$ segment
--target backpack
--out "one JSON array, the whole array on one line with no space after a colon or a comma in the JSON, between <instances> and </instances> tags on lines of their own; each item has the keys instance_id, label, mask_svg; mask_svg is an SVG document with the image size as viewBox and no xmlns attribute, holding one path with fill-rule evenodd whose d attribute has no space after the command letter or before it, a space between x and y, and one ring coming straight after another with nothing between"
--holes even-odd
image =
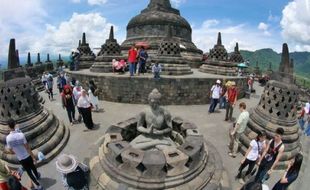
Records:
<instances>
[{"instance_id":1,"label":"backpack","mask_svg":"<svg viewBox=\"0 0 310 190\"><path fill-rule=\"evenodd\" d=\"M70 173L66 175L67 183L69 186L70 187L74 188L75 190L79 190L84 188L88 184L86 176L84 171L79 167L77 167L77 169L73 172Z\"/></svg>"}]
</instances>

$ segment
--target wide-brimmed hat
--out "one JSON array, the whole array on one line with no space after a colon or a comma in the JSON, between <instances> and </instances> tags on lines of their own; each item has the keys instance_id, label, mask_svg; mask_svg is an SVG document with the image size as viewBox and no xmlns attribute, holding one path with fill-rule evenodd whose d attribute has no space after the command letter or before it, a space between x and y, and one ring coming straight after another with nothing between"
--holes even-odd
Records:
<instances>
[{"instance_id":1,"label":"wide-brimmed hat","mask_svg":"<svg viewBox=\"0 0 310 190\"><path fill-rule=\"evenodd\" d=\"M61 154L57 159L56 164L56 169L60 172L64 174L67 174L72 172L75 171L78 166L78 163L76 158L72 155Z\"/></svg>"}]
</instances>

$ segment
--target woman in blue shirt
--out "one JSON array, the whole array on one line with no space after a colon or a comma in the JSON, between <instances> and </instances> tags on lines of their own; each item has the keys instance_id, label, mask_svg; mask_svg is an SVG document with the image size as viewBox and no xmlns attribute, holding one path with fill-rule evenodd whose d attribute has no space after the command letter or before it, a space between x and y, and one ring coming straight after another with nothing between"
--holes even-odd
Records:
<instances>
[{"instance_id":1,"label":"woman in blue shirt","mask_svg":"<svg viewBox=\"0 0 310 190\"><path fill-rule=\"evenodd\" d=\"M283 176L272 189L273 190L286 190L289 186L292 183L297 179L302 163L303 159L303 155L299 153L298 153L293 160L289 163L288 167Z\"/></svg>"}]
</instances>

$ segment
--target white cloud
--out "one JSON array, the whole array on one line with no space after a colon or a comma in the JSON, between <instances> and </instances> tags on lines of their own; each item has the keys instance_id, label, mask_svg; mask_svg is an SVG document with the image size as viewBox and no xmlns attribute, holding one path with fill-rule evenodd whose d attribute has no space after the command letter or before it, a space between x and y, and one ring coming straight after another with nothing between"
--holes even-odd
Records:
<instances>
[{"instance_id":1,"label":"white cloud","mask_svg":"<svg viewBox=\"0 0 310 190\"><path fill-rule=\"evenodd\" d=\"M310 51L310 45L309 47L310 39L310 0L295 0L292 2L288 3L282 12L283 13L281 23L282 30L282 34L283 38L294 45L296 50L303 51Z\"/></svg>"},{"instance_id":2,"label":"white cloud","mask_svg":"<svg viewBox=\"0 0 310 190\"><path fill-rule=\"evenodd\" d=\"M44 24L44 19L47 15L42 5L43 1L41 0L29 0L25 1L15 0L5 1L1 0L0 13L0 59L6 59L8 48L9 38L15 38L16 42L17 48L21 50L25 49L29 44L33 42L33 36L41 32L42 29L37 26ZM24 54L26 53L20 50L20 54Z\"/></svg>"},{"instance_id":3,"label":"white cloud","mask_svg":"<svg viewBox=\"0 0 310 190\"><path fill-rule=\"evenodd\" d=\"M64 21L58 26L47 24L46 27L45 35L37 39L36 42L30 45L30 51L35 52L48 52L52 54L57 54L59 53L64 54L68 54L72 49L77 48L78 42L82 37L82 33L85 32L87 39L87 43L89 43L91 48L99 48L104 43L108 36L111 24L103 17L99 13L95 13L83 14L73 13L72 17L68 21Z\"/></svg>"},{"instance_id":4,"label":"white cloud","mask_svg":"<svg viewBox=\"0 0 310 190\"><path fill-rule=\"evenodd\" d=\"M186 2L186 0L171 0L171 2L174 7L178 7L182 4Z\"/></svg>"},{"instance_id":5,"label":"white cloud","mask_svg":"<svg viewBox=\"0 0 310 190\"><path fill-rule=\"evenodd\" d=\"M101 5L106 4L108 0L88 0L88 4L93 5Z\"/></svg>"},{"instance_id":6,"label":"white cloud","mask_svg":"<svg viewBox=\"0 0 310 190\"><path fill-rule=\"evenodd\" d=\"M273 15L271 11L269 11L268 21L270 22L274 22L278 23L280 21L280 17L276 15Z\"/></svg>"},{"instance_id":7,"label":"white cloud","mask_svg":"<svg viewBox=\"0 0 310 190\"><path fill-rule=\"evenodd\" d=\"M258 29L261 30L265 31L268 30L269 26L268 24L261 22L260 22L258 26Z\"/></svg>"},{"instance_id":8,"label":"white cloud","mask_svg":"<svg viewBox=\"0 0 310 190\"><path fill-rule=\"evenodd\" d=\"M240 43L238 48L246 50L255 50L263 48L271 48L279 52L281 49L281 40L276 37L270 37L259 31L255 28L252 28L245 24L240 24L234 25L228 22L217 20L207 20L199 27L193 28L193 40L196 45L205 52L207 52L216 44L218 31L222 33L222 42L225 47L229 52L233 52L236 42Z\"/></svg>"}]
</instances>

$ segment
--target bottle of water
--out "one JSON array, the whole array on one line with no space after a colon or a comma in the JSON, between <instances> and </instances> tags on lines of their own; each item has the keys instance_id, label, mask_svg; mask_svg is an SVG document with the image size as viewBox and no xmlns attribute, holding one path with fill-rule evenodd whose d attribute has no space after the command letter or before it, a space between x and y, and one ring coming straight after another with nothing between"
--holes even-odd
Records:
<instances>
[{"instance_id":1,"label":"bottle of water","mask_svg":"<svg viewBox=\"0 0 310 190\"><path fill-rule=\"evenodd\" d=\"M45 156L42 152L38 152L38 160L41 161L45 160Z\"/></svg>"}]
</instances>

